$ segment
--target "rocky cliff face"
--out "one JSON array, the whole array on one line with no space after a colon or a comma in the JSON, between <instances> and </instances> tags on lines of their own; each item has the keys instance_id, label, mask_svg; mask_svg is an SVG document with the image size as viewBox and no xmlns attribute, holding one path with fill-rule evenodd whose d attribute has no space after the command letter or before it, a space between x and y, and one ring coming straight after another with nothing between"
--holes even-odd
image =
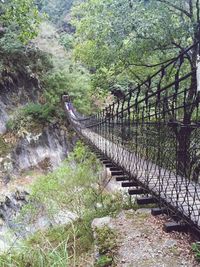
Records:
<instances>
[{"instance_id":1,"label":"rocky cliff face","mask_svg":"<svg viewBox=\"0 0 200 267\"><path fill-rule=\"evenodd\" d=\"M4 103L1 101L0 102L0 134L4 134L6 131L6 124L8 120L9 117L6 111L6 107Z\"/></svg>"},{"instance_id":2,"label":"rocky cliff face","mask_svg":"<svg viewBox=\"0 0 200 267\"><path fill-rule=\"evenodd\" d=\"M9 118L9 115L11 115L13 111L17 109L17 108L26 104L31 101L34 102L38 100L41 93L41 90L39 81L37 77L25 77L21 76L22 80L21 81L19 76L17 80L10 79L12 78L8 74L7 78L8 78L9 82L4 81L3 86L1 83L0 86L0 134L4 134L6 130L6 124Z\"/></svg>"},{"instance_id":3,"label":"rocky cliff face","mask_svg":"<svg viewBox=\"0 0 200 267\"><path fill-rule=\"evenodd\" d=\"M15 170L25 170L31 168L35 166L42 168L51 168L57 166L64 158L67 154L71 147L70 142L67 135L67 128L54 125L49 125L49 127L45 127L42 132L36 135L29 133L23 138L18 142L12 153L13 166Z\"/></svg>"},{"instance_id":4,"label":"rocky cliff face","mask_svg":"<svg viewBox=\"0 0 200 267\"><path fill-rule=\"evenodd\" d=\"M20 87L4 88L1 89L0 98L0 138L4 144L4 145L9 147L9 149L4 149L0 147L0 178L10 177L17 174L21 171L35 168L47 169L51 169L58 165L66 156L68 152L72 147L68 131L65 124L56 121L50 125L50 123L41 128L39 132L35 133L27 131L21 137L16 139L17 141L11 144L6 132L6 123L12 115L14 111L30 102L37 102L41 93L39 83L35 81L29 81L23 84L17 85Z\"/></svg>"}]
</instances>

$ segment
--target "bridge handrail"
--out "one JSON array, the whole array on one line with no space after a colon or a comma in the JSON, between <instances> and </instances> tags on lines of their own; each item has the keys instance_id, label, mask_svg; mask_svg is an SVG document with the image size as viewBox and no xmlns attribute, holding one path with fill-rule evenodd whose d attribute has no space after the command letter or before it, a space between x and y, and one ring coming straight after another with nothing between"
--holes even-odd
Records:
<instances>
[{"instance_id":1,"label":"bridge handrail","mask_svg":"<svg viewBox=\"0 0 200 267\"><path fill-rule=\"evenodd\" d=\"M73 127L83 138L88 143L94 146L124 171L132 179L136 179L145 189L156 197L160 203L168 208L172 209L181 214L184 219L200 231L200 124L200 112L199 108L200 96L197 92L196 67L190 63L190 70L185 62L185 58L190 61L190 57L189 52L195 48L199 47L199 42L183 51L179 55L169 62L153 75L132 90L121 99L118 99L103 110L95 115L84 117L77 113L71 102L65 104L68 118ZM166 70L171 76L166 82L164 79ZM157 78L154 83L153 78Z\"/></svg>"}]
</instances>

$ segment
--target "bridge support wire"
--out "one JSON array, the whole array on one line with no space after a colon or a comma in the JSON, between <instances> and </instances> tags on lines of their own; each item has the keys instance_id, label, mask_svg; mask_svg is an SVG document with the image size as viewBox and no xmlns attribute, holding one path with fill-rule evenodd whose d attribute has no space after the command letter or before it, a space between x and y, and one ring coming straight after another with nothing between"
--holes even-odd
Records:
<instances>
[{"instance_id":1,"label":"bridge support wire","mask_svg":"<svg viewBox=\"0 0 200 267\"><path fill-rule=\"evenodd\" d=\"M84 117L77 112L69 100L65 104L67 116L72 126L83 139L100 151L117 166L123 169L133 180L137 180L139 184L157 199L161 207L172 210L192 227L200 232L200 124L199 103L200 98L197 90L196 71L196 66L191 65L190 51L194 51L199 45L198 43L193 46L186 49L159 70L153 75L130 91L124 96L97 114L89 117Z\"/></svg>"}]
</instances>

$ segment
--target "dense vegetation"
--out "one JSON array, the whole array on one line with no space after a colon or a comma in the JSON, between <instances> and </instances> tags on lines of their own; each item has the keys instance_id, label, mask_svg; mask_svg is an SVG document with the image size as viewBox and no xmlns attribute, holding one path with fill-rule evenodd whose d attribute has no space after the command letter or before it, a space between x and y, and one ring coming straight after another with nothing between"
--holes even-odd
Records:
<instances>
[{"instance_id":1,"label":"dense vegetation","mask_svg":"<svg viewBox=\"0 0 200 267\"><path fill-rule=\"evenodd\" d=\"M109 89L117 86L122 88L132 87L153 72L165 62L176 55L187 46L196 42L199 38L199 0L185 1L179 0L174 2L173 0L125 1L122 0L118 1L113 0L109 1L105 1L87 0L76 6L73 11L74 17L74 23L77 29L76 36L75 57L85 63L94 73L94 87L98 86Z\"/></svg>"},{"instance_id":2,"label":"dense vegetation","mask_svg":"<svg viewBox=\"0 0 200 267\"><path fill-rule=\"evenodd\" d=\"M17 267L26 266L41 267L43 266L48 267L55 266L59 267L74 266L86 266L87 261L91 262L91 251L93 248L93 234L91 226L92 219L108 215L114 215L123 207L125 208L132 207L130 202L128 206L124 197L120 193L114 196L104 192L103 187L102 179L100 175L101 168L95 156L85 147L79 142L75 149L69 156L68 160L61 165L57 170L50 174L39 177L31 189L32 194L28 205L24 207L21 214L17 220L22 226L27 220L27 216L33 222L43 214L48 214L49 217L53 217L58 210L65 212L69 209L77 214L78 218L73 222L67 225L55 226L52 228L37 232L27 240L19 247L15 247L10 251L0 256L0 266L13 266ZM102 248L102 255L106 249L111 249L111 240L106 241L109 233L107 229L99 236L98 241ZM105 265L96 265L100 267Z\"/></svg>"},{"instance_id":3,"label":"dense vegetation","mask_svg":"<svg viewBox=\"0 0 200 267\"><path fill-rule=\"evenodd\" d=\"M35 37L38 31L38 27L40 20L39 13L35 5L33 0L24 0L20 1L17 0L13 1L0 1L0 9L1 15L0 19L1 31L1 46L3 45L3 41L7 41L6 45L12 45L11 38L16 41L18 39L25 43L34 37Z\"/></svg>"},{"instance_id":4,"label":"dense vegetation","mask_svg":"<svg viewBox=\"0 0 200 267\"><path fill-rule=\"evenodd\" d=\"M36 87L39 91L39 95L13 111L11 119L7 123L8 130L21 137L20 132L27 127L30 131L36 129L38 125L43 126L59 120L63 122L64 115L60 100L63 93L68 92L72 98L74 104L78 110L85 114L89 114L103 107L104 97L114 89L129 90L163 65L189 45L194 44L200 37L200 5L199 0L126 0L88 0L82 1L64 0L10 0L0 2L0 90L13 92L18 87L31 91ZM32 188L31 203L24 208L22 215L32 215L34 220L43 211L50 216L59 208L68 208L78 214L79 219L71 225L58 227L38 233L24 243L24 248L15 249L0 257L0 266L68 266L72 261L74 266L84 259L92 247L93 240L91 226L92 218L116 213L123 205L121 196L111 197L103 193L98 174L99 166L94 156L85 148L80 143L66 162L54 172L39 178ZM184 66L186 71L195 67L198 52L195 48L190 56L192 60ZM101 260L110 263L110 257ZM0 145L4 148L4 141ZM23 221L23 216L18 219ZM103 238L107 233L106 229Z\"/></svg>"},{"instance_id":5,"label":"dense vegetation","mask_svg":"<svg viewBox=\"0 0 200 267\"><path fill-rule=\"evenodd\" d=\"M69 13L73 3L73 0L49 0L36 0L36 4L39 10L42 12L46 13L51 21L59 26L62 26L65 21L66 23L66 19L65 19L68 14Z\"/></svg>"}]
</instances>

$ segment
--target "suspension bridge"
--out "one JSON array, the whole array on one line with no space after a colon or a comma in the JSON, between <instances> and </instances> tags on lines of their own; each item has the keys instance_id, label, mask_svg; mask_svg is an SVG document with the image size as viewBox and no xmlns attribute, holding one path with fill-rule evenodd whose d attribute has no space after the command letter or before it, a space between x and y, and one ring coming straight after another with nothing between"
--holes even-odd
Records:
<instances>
[{"instance_id":1,"label":"suspension bridge","mask_svg":"<svg viewBox=\"0 0 200 267\"><path fill-rule=\"evenodd\" d=\"M172 58L153 75L137 86L95 115L87 117L80 114L74 109L69 99L64 100L67 116L72 126L85 142L93 148L118 181L122 181L122 186L127 187L130 195L139 194L148 196L137 200L143 203L158 203L159 208L154 209L154 213L170 212L180 222L179 226L186 224L200 233L200 122L199 104L200 100L197 83L197 66L196 62L199 46L199 42L192 46L182 50L177 57Z\"/></svg>"}]
</instances>

